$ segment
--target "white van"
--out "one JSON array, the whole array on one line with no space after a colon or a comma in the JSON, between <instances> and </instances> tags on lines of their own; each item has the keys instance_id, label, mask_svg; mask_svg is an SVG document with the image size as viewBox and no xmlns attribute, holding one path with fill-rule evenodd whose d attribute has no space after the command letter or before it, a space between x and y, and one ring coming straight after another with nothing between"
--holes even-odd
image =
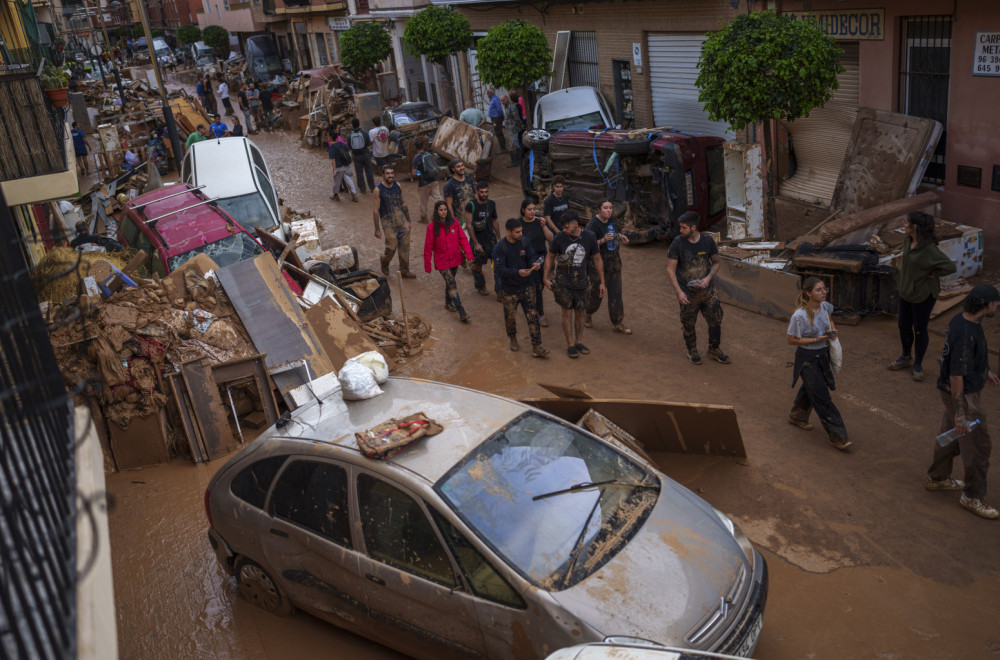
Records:
<instances>
[{"instance_id":1,"label":"white van","mask_svg":"<svg viewBox=\"0 0 1000 660\"><path fill-rule=\"evenodd\" d=\"M172 51L166 41L161 37L153 37L153 48L157 59L161 61L173 54Z\"/></svg>"},{"instance_id":2,"label":"white van","mask_svg":"<svg viewBox=\"0 0 1000 660\"><path fill-rule=\"evenodd\" d=\"M201 187L206 196L217 201L222 208L251 232L257 227L270 231L284 241L285 233L280 226L279 202L265 161L258 147L246 137L229 137L225 138L212 138L192 144L182 160L181 181Z\"/></svg>"}]
</instances>

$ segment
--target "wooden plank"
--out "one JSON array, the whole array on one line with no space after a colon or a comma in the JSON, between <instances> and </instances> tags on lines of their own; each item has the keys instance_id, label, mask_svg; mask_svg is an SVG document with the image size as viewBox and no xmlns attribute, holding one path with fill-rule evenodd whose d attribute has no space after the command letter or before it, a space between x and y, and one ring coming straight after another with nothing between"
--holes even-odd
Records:
<instances>
[{"instance_id":1,"label":"wooden plank","mask_svg":"<svg viewBox=\"0 0 1000 660\"><path fill-rule=\"evenodd\" d=\"M340 308L329 297L324 297L315 305L306 311L306 316L314 330L330 362L338 371L349 358L374 349L382 354L391 370L393 362L383 349L376 344L357 322L350 318L345 310Z\"/></svg>"},{"instance_id":2,"label":"wooden plank","mask_svg":"<svg viewBox=\"0 0 1000 660\"><path fill-rule=\"evenodd\" d=\"M195 463L206 461L206 453L200 431L193 417L190 398L180 372L169 374L168 379L181 420L183 430L187 439L192 458Z\"/></svg>"},{"instance_id":3,"label":"wooden plank","mask_svg":"<svg viewBox=\"0 0 1000 660\"><path fill-rule=\"evenodd\" d=\"M765 268L759 266L722 257L718 275L714 280L718 297L724 303L777 319L788 320L795 310L801 279L799 275Z\"/></svg>"},{"instance_id":4,"label":"wooden plank","mask_svg":"<svg viewBox=\"0 0 1000 660\"><path fill-rule=\"evenodd\" d=\"M159 413L132 418L127 429L122 429L115 423L110 424L110 443L119 469L123 470L140 468L165 463L169 458L166 448L165 426L162 418L163 412L161 408Z\"/></svg>"},{"instance_id":5,"label":"wooden plank","mask_svg":"<svg viewBox=\"0 0 1000 660\"><path fill-rule=\"evenodd\" d=\"M583 390L538 382L537 384L541 387L561 398L584 399L592 399L593 397Z\"/></svg>"},{"instance_id":6,"label":"wooden plank","mask_svg":"<svg viewBox=\"0 0 1000 660\"><path fill-rule=\"evenodd\" d=\"M238 446L228 422L228 418L209 366L200 359L180 364L181 374L190 395L193 415L199 426L204 440L206 452L209 460L219 458L235 450Z\"/></svg>"},{"instance_id":7,"label":"wooden plank","mask_svg":"<svg viewBox=\"0 0 1000 660\"><path fill-rule=\"evenodd\" d=\"M632 400L592 399L522 399L523 403L534 406L575 424L590 409L597 411L640 441L647 452L669 452L699 455L714 455L745 459L747 455L734 408L730 406L718 405Z\"/></svg>"}]
</instances>

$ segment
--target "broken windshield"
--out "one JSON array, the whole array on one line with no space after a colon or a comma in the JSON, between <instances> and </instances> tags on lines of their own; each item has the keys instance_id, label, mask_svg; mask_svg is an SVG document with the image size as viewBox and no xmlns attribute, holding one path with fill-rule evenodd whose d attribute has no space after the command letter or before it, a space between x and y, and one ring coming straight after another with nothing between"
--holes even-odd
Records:
<instances>
[{"instance_id":1,"label":"broken windshield","mask_svg":"<svg viewBox=\"0 0 1000 660\"><path fill-rule=\"evenodd\" d=\"M215 242L204 245L184 253L169 258L169 271L174 271L197 254L203 253L210 257L220 268L264 253L263 248L247 234L243 232L239 232Z\"/></svg>"},{"instance_id":2,"label":"broken windshield","mask_svg":"<svg viewBox=\"0 0 1000 660\"><path fill-rule=\"evenodd\" d=\"M483 443L439 481L435 488L482 540L493 547L512 567L537 586L557 592L581 581L613 557L639 529L658 499L659 480L641 465L572 426L529 411ZM562 497L536 497L569 489L576 484L582 485Z\"/></svg>"},{"instance_id":3,"label":"broken windshield","mask_svg":"<svg viewBox=\"0 0 1000 660\"><path fill-rule=\"evenodd\" d=\"M277 223L263 197L258 191L252 193L226 198L219 198L216 203L245 228L252 232L254 227L259 226L263 229L270 229L278 224Z\"/></svg>"}]
</instances>

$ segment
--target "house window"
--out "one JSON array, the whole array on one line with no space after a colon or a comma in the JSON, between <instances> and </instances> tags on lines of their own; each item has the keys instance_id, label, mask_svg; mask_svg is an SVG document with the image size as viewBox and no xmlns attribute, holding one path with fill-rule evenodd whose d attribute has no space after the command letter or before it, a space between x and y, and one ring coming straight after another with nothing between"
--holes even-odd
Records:
<instances>
[{"instance_id":1,"label":"house window","mask_svg":"<svg viewBox=\"0 0 1000 660\"><path fill-rule=\"evenodd\" d=\"M944 128L936 150L926 170L924 181L929 183L943 184L945 180L945 157L949 95L949 78L952 29L951 18L947 16L926 16L922 17L906 17L902 19L900 63L898 98L898 111L904 114L932 119L941 123Z\"/></svg>"},{"instance_id":2,"label":"house window","mask_svg":"<svg viewBox=\"0 0 1000 660\"><path fill-rule=\"evenodd\" d=\"M596 32L590 31L572 31L571 35L567 60L567 65L569 76L569 82L571 86L590 86L599 90L600 86L598 52L597 47Z\"/></svg>"}]
</instances>

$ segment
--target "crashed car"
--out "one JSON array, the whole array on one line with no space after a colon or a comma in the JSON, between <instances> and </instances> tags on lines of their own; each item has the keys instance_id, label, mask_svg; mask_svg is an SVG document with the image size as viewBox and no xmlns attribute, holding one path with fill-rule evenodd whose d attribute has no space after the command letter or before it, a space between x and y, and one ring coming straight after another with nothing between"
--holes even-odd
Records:
<instances>
[{"instance_id":1,"label":"crashed car","mask_svg":"<svg viewBox=\"0 0 1000 660\"><path fill-rule=\"evenodd\" d=\"M529 405L461 387L408 378L389 378L382 394L362 401L344 401L338 388L295 410L288 420L266 431L216 472L205 493L209 541L222 567L236 577L240 593L259 607L280 616L294 607L416 658L543 658L555 649L622 635L710 651L753 653L760 632L768 589L766 562L729 518L634 453ZM420 412L443 429L385 460L366 458L355 437L388 422L400 425Z\"/></svg>"},{"instance_id":2,"label":"crashed car","mask_svg":"<svg viewBox=\"0 0 1000 660\"><path fill-rule=\"evenodd\" d=\"M555 651L545 660L733 660L739 656L663 646L643 640L626 638L602 643L583 644Z\"/></svg>"},{"instance_id":3,"label":"crashed car","mask_svg":"<svg viewBox=\"0 0 1000 660\"><path fill-rule=\"evenodd\" d=\"M521 162L521 181L524 194L542 200L551 192L551 180L559 174L564 178L571 206L584 213L594 213L605 198L615 202L615 217L627 231L633 243L670 239L678 233L677 218L688 209L700 215L699 229L705 230L724 218L726 209L723 138L706 134L667 130L645 132L602 129L547 131L543 129L527 130L524 137L525 152Z\"/></svg>"},{"instance_id":4,"label":"crashed car","mask_svg":"<svg viewBox=\"0 0 1000 660\"><path fill-rule=\"evenodd\" d=\"M177 184L160 188L135 198L126 204L120 217L117 233L118 241L124 246L144 250L147 255L146 266L149 272L163 277L177 269L197 254L207 254L220 268L262 254L266 250L249 232L199 189L187 184Z\"/></svg>"},{"instance_id":5,"label":"crashed car","mask_svg":"<svg viewBox=\"0 0 1000 660\"><path fill-rule=\"evenodd\" d=\"M431 124L420 129L436 127L436 120L443 114L432 104L425 101L407 102L397 106L387 108L383 111L382 118L383 126L390 130L394 130L413 123L428 122Z\"/></svg>"},{"instance_id":6,"label":"crashed car","mask_svg":"<svg viewBox=\"0 0 1000 660\"><path fill-rule=\"evenodd\" d=\"M543 129L551 133L558 130L604 128L615 127L610 110L605 100L595 88L587 86L577 86L551 92L541 97L535 105L533 126Z\"/></svg>"}]
</instances>

